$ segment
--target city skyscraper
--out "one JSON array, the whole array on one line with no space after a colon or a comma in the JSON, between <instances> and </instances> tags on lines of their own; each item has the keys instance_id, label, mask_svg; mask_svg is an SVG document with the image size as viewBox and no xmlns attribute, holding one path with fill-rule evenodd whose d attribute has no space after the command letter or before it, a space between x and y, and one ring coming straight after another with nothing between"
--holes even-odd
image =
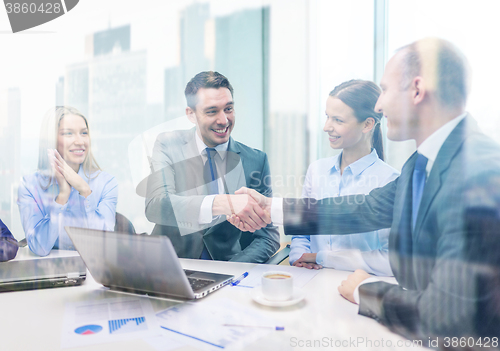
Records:
<instances>
[{"instance_id":1,"label":"city skyscraper","mask_svg":"<svg viewBox=\"0 0 500 351\"><path fill-rule=\"evenodd\" d=\"M56 106L63 106L64 104L64 76L61 76L56 83Z\"/></svg>"},{"instance_id":2,"label":"city skyscraper","mask_svg":"<svg viewBox=\"0 0 500 351\"><path fill-rule=\"evenodd\" d=\"M205 57L205 29L207 21L210 19L210 9L209 4L194 3L182 11L180 17L180 63L178 66L166 68L164 72L164 109L165 119L168 120L183 116L186 103L184 95L184 89L188 81L199 72L213 69L210 60Z\"/></svg>"},{"instance_id":3,"label":"city skyscraper","mask_svg":"<svg viewBox=\"0 0 500 351\"><path fill-rule=\"evenodd\" d=\"M185 113L185 100L184 93L185 79L183 75L182 67L177 66L165 69L164 74L164 110L165 120L169 120L183 116Z\"/></svg>"},{"instance_id":4,"label":"city skyscraper","mask_svg":"<svg viewBox=\"0 0 500 351\"><path fill-rule=\"evenodd\" d=\"M215 30L214 69L228 77L234 89L235 110L238 117L238 127L235 131L235 136L240 141L250 146L260 149L264 149L264 121L269 118L267 102L268 92L268 58L266 54L269 50L268 34L269 22L269 8L263 6L262 8L242 10L225 16L215 18Z\"/></svg>"},{"instance_id":5,"label":"city skyscraper","mask_svg":"<svg viewBox=\"0 0 500 351\"><path fill-rule=\"evenodd\" d=\"M143 205L137 201L135 191L131 179L127 149L132 139L143 131L162 121L162 108L157 106L149 107L147 103L147 51L130 51L130 25L121 27L109 29L91 34L86 38L85 47L88 58L84 61L67 66L64 80L64 103L81 111L89 121L93 152L101 168L115 177L120 187L118 210L131 219L142 216L144 212Z\"/></svg>"},{"instance_id":6,"label":"city skyscraper","mask_svg":"<svg viewBox=\"0 0 500 351\"><path fill-rule=\"evenodd\" d=\"M80 112L86 116L88 116L89 110L89 62L84 62L78 63L67 66L64 79L64 104L77 108Z\"/></svg>"},{"instance_id":7,"label":"city skyscraper","mask_svg":"<svg viewBox=\"0 0 500 351\"><path fill-rule=\"evenodd\" d=\"M124 52L130 51L131 41L131 30L130 25L126 25L120 27L112 28L102 31L97 32L92 35L93 41L92 39L93 55L94 57L102 55L106 55L112 53L113 51Z\"/></svg>"},{"instance_id":8,"label":"city skyscraper","mask_svg":"<svg viewBox=\"0 0 500 351\"><path fill-rule=\"evenodd\" d=\"M210 5L207 3L195 3L189 6L182 12L180 20L180 41L181 39L180 56L181 66L185 82L201 71L210 69L210 62L205 56L205 26L210 16Z\"/></svg>"}]
</instances>

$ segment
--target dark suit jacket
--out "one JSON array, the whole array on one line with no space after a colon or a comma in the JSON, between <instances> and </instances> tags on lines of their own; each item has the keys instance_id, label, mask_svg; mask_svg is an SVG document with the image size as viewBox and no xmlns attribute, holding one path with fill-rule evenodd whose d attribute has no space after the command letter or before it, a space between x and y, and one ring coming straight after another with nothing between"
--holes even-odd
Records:
<instances>
[{"instance_id":1,"label":"dark suit jacket","mask_svg":"<svg viewBox=\"0 0 500 351\"><path fill-rule=\"evenodd\" d=\"M18 249L17 241L13 236L10 231L4 223L0 219L0 261L7 261L12 259L16 256Z\"/></svg>"},{"instance_id":2,"label":"dark suit jacket","mask_svg":"<svg viewBox=\"0 0 500 351\"><path fill-rule=\"evenodd\" d=\"M232 225L222 216L206 225L200 225L198 221L202 201L208 193L208 188L203 179L203 161L197 149L195 137L195 129L165 133L158 136L153 150L152 165L154 172L149 178L147 186L146 215L148 219L156 224L152 234L169 236L179 257L186 258L200 258L204 242L213 259L218 260L263 263L279 249L279 233L276 226L270 225L252 234L247 232L242 239L242 232ZM254 189L267 196L272 195L269 165L266 154L258 150L250 148L230 138L226 158L226 170L225 181L230 195L243 186ZM242 250L241 243L245 241L248 246Z\"/></svg>"},{"instance_id":3,"label":"dark suit jacket","mask_svg":"<svg viewBox=\"0 0 500 351\"><path fill-rule=\"evenodd\" d=\"M399 285L393 285L381 282L366 284L360 287L360 304L359 313L374 318L398 332L411 337L444 336L482 334L479 330L484 322L484 306L495 307L500 313L500 303L491 296L492 292L481 289L481 278L488 269L492 277L500 277L497 257L500 253L486 252L480 254L491 258L478 264L479 258L470 245L476 246L487 240L494 242L500 241L500 231L491 231L481 239L471 231L471 214L486 206L498 215L500 207L500 146L478 131L476 124L470 117L466 117L452 132L440 149L425 186L415 228L411 235L412 176L417 154L412 155L404 165L400 177L383 187L374 190L361 201L359 196L320 200L284 200L285 233L289 235L306 234L347 234L391 227L389 242L389 254L391 266ZM411 252L406 253L401 246L401 236L410 232L412 245ZM496 296L500 292L497 285ZM480 303L490 299L485 305Z\"/></svg>"}]
</instances>

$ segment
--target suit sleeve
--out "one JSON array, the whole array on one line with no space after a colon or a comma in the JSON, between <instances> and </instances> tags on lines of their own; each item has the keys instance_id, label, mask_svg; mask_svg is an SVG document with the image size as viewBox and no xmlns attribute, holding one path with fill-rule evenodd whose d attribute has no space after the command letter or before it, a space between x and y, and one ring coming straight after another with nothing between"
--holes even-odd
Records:
<instances>
[{"instance_id":1,"label":"suit sleeve","mask_svg":"<svg viewBox=\"0 0 500 351\"><path fill-rule=\"evenodd\" d=\"M0 262L7 261L12 259L16 256L18 249L17 241L12 234L5 224L0 220Z\"/></svg>"},{"instance_id":2,"label":"suit sleeve","mask_svg":"<svg viewBox=\"0 0 500 351\"><path fill-rule=\"evenodd\" d=\"M251 243L242 251L234 256L230 261L264 263L280 248L280 238L278 228L271 223L264 228L256 231L252 234L253 239ZM270 182L270 169L267 157L268 156L264 153L261 171L255 172L251 172L251 178L254 183L249 184L249 186L265 196L272 197L272 190Z\"/></svg>"},{"instance_id":3,"label":"suit sleeve","mask_svg":"<svg viewBox=\"0 0 500 351\"><path fill-rule=\"evenodd\" d=\"M146 211L146 216L149 221L157 224L174 227L178 227L181 235L187 235L211 227L215 223L200 224L198 220L202 203L205 196L191 195L186 195L179 192L176 186L176 173L180 171L185 164L181 163L174 163L169 155L169 146L167 142L159 137L156 141L153 151L152 161L153 169L156 171L149 176L147 186ZM181 177L188 176L185 171Z\"/></svg>"},{"instance_id":4,"label":"suit sleeve","mask_svg":"<svg viewBox=\"0 0 500 351\"><path fill-rule=\"evenodd\" d=\"M434 230L434 235L438 237L435 244L431 242L426 246L420 242L419 248L414 248L412 263L414 271L422 272L416 279L423 286L407 287L392 285L382 282L371 283L359 286L360 304L359 313L374 318L394 331L411 338L426 339L430 336L466 336L498 337L500 330L500 310L497 298L500 291L499 275L500 269L500 261L498 254L500 247L498 229L500 225L499 209L500 199L498 185L500 179L497 175L496 181L485 180L483 176L481 181L468 181L464 187L457 186L447 196L447 201L440 206L435 216L429 215L427 222L429 226L421 230L428 231ZM420 233L420 237L426 234Z\"/></svg>"},{"instance_id":5,"label":"suit sleeve","mask_svg":"<svg viewBox=\"0 0 500 351\"><path fill-rule=\"evenodd\" d=\"M372 190L368 195L361 194L318 200L313 198L293 199L284 199L283 203L284 227L286 235L300 235L304 233L311 235L331 235L352 234L372 231L391 227L396 189L398 178L383 187Z\"/></svg>"}]
</instances>

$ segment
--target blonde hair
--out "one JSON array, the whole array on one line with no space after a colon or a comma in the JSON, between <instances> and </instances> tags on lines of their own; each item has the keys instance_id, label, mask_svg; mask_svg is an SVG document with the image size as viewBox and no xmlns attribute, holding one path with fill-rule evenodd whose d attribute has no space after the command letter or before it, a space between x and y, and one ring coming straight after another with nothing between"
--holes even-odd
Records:
<instances>
[{"instance_id":1,"label":"blonde hair","mask_svg":"<svg viewBox=\"0 0 500 351\"><path fill-rule=\"evenodd\" d=\"M57 140L60 123L63 118L67 115L74 115L82 117L84 120L88 131L89 139L89 143L86 156L82 165L84 173L89 180L91 174L101 169L99 166L92 153L91 146L90 130L87 120L76 108L65 106L56 106L45 113L40 132L39 145L38 172L46 182L45 186L40 181L40 185L45 191L52 182L54 177L53 171L48 158L48 149L57 149Z\"/></svg>"}]
</instances>

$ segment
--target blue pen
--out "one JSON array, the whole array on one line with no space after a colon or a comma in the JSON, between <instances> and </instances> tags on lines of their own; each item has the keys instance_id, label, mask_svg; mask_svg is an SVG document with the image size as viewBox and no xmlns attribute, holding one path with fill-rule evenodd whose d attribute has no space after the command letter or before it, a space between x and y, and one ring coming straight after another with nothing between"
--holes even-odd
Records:
<instances>
[{"instance_id":1,"label":"blue pen","mask_svg":"<svg viewBox=\"0 0 500 351\"><path fill-rule=\"evenodd\" d=\"M260 328L264 328L273 329L279 331L284 331L285 328L281 326L262 326L248 325L230 324L223 324L223 326L240 327Z\"/></svg>"},{"instance_id":2,"label":"blue pen","mask_svg":"<svg viewBox=\"0 0 500 351\"><path fill-rule=\"evenodd\" d=\"M239 284L243 279L247 277L249 273L247 272L244 273L240 276L232 281L231 284L233 286L235 286Z\"/></svg>"}]
</instances>

